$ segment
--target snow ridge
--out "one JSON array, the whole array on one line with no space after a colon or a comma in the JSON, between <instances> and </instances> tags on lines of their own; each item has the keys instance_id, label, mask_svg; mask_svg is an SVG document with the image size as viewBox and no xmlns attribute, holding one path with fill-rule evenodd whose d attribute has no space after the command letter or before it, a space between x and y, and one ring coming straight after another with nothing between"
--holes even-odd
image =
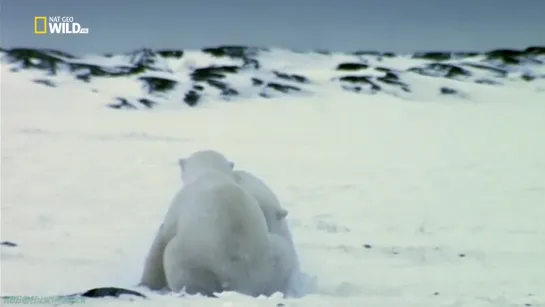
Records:
<instances>
[{"instance_id":1,"label":"snow ridge","mask_svg":"<svg viewBox=\"0 0 545 307\"><path fill-rule=\"evenodd\" d=\"M145 109L166 106L197 105L203 102L244 100L258 97L269 98L288 96L309 96L334 91L347 91L369 95L384 94L410 100L427 100L447 96L462 100L471 99L473 88L489 91L505 86L545 93L545 47L531 47L521 50L499 49L486 52L422 52L410 54L398 54L386 52L360 51L349 53L309 52L305 53L282 49L268 49L239 46L221 46L199 50L160 50L144 49L122 54L92 54L81 57L76 57L64 52L53 50L18 48L0 51L2 64L12 73L31 72L30 81L50 87L58 87L68 84L76 84L88 87L90 91L107 93L106 107L120 109Z\"/></svg>"}]
</instances>

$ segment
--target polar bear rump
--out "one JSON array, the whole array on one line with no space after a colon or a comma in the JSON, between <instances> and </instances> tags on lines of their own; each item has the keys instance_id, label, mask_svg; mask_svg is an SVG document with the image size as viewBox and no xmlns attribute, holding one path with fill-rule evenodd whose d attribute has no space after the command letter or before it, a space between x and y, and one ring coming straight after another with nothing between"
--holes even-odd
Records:
<instances>
[{"instance_id":1,"label":"polar bear rump","mask_svg":"<svg viewBox=\"0 0 545 307\"><path fill-rule=\"evenodd\" d=\"M258 274L264 265L263 259L267 257L268 245L268 234L265 220L255 200L246 193L235 183L222 175L208 173L186 187L187 194L179 199L184 209L179 214L175 234L163 234L167 237L173 236L165 248L164 257L164 268L166 280L169 288L177 292L184 288L187 293L199 293L208 294L230 290L252 295L259 295L253 287L257 281L269 278Z\"/></svg>"}]
</instances>

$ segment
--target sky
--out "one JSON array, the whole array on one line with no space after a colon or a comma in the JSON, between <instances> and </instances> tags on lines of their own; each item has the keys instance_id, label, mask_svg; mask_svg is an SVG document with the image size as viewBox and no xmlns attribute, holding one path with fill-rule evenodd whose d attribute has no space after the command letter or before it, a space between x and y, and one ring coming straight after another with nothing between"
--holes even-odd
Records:
<instances>
[{"instance_id":1,"label":"sky","mask_svg":"<svg viewBox=\"0 0 545 307\"><path fill-rule=\"evenodd\" d=\"M402 52L440 50L488 50L496 48L524 48L531 45L545 45L545 0L292 0L87 0L0 0L0 46L4 48L29 47L57 49L77 55L88 53L125 52L144 47L156 49L194 49L229 44L287 48L301 51L312 50L346 51L367 50ZM68 16L89 29L89 34L67 35L48 34L38 35L33 34L34 16Z\"/></svg>"}]
</instances>

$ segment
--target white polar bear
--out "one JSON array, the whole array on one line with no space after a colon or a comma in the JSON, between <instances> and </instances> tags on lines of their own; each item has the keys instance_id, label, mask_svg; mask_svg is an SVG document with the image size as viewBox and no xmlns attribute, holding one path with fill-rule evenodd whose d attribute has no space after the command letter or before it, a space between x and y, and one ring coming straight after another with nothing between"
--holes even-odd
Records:
<instances>
[{"instance_id":1,"label":"white polar bear","mask_svg":"<svg viewBox=\"0 0 545 307\"><path fill-rule=\"evenodd\" d=\"M285 240L288 244L287 248L289 253L283 257L293 262L290 267L292 276L285 289L284 293L292 294L288 289L293 289L296 285L300 269L298 257L292 235L287 222L286 218L288 211L282 208L280 203L274 192L259 178L247 171L241 170L234 170L236 180L241 187L250 194L258 201L259 205L262 210L267 222L267 226L270 233L276 235Z\"/></svg>"},{"instance_id":2,"label":"white polar bear","mask_svg":"<svg viewBox=\"0 0 545 307\"><path fill-rule=\"evenodd\" d=\"M235 170L234 173L236 181L242 188L256 199L266 218L268 228L270 233L276 234L288 241L293 246L293 239L287 223L286 216L288 215L288 211L282 208L277 197L271 189L259 178L247 171L241 170Z\"/></svg>"},{"instance_id":3,"label":"white polar bear","mask_svg":"<svg viewBox=\"0 0 545 307\"><path fill-rule=\"evenodd\" d=\"M190 294L199 293L207 295L228 290L255 296L262 294L266 295L279 291L283 291L292 271L293 260L289 249L285 247L286 242L268 233L265 218L256 200L235 182L231 163L220 154L212 151L196 152L187 159L180 159L184 186L176 195L150 249L145 265L140 284L155 290L168 289L178 292L183 289Z\"/></svg>"},{"instance_id":4,"label":"white polar bear","mask_svg":"<svg viewBox=\"0 0 545 307\"><path fill-rule=\"evenodd\" d=\"M171 222L165 226L164 222L160 227L152 244L144 264L144 270L139 285L146 286L153 290L160 290L168 288L164 270L164 265L163 261L165 248L171 237L167 238L164 233L173 233L174 224ZM198 151L186 158L178 161L181 173L181 178L183 183L189 183L197 178L203 173L209 171L216 171L224 174L234 179L233 167L234 163L227 160L227 158L219 152L211 150L204 150ZM179 195L176 195L166 215L165 222L167 217L177 216L179 207L174 204ZM183 189L178 192L178 194L182 193ZM166 231L164 227L169 227Z\"/></svg>"}]
</instances>

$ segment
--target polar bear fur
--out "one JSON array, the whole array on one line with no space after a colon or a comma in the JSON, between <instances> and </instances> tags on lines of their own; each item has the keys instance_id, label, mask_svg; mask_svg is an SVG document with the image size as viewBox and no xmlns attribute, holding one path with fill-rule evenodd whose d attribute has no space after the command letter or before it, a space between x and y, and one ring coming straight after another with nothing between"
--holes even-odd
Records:
<instances>
[{"instance_id":1,"label":"polar bear fur","mask_svg":"<svg viewBox=\"0 0 545 307\"><path fill-rule=\"evenodd\" d=\"M159 228L150 248L144 264L144 270L141 277L139 285L145 286L153 290L160 290L168 288L167 282L164 269L164 251L170 239L166 237L165 233L173 233L177 225L170 220L166 223L168 217L178 216L179 207L175 203L184 189L182 188L175 197L165 217L165 222ZM179 159L178 162L181 173L181 178L184 185L194 180L204 173L210 171L215 171L223 174L231 178L234 178L233 168L235 163L229 161L226 157L217 151L209 150L202 150L194 153L186 158Z\"/></svg>"},{"instance_id":2,"label":"polar bear fur","mask_svg":"<svg viewBox=\"0 0 545 307\"><path fill-rule=\"evenodd\" d=\"M278 235L288 241L293 246L293 239L287 223L286 216L288 215L288 211L282 208L278 199L272 190L260 179L248 171L240 170L233 171L234 172L237 183L247 192L253 196L258 201L259 205L262 210L266 220L269 232Z\"/></svg>"},{"instance_id":3,"label":"polar bear fur","mask_svg":"<svg viewBox=\"0 0 545 307\"><path fill-rule=\"evenodd\" d=\"M200 293L209 295L226 290L236 291L254 296L254 286L261 276L254 274L267 256L269 246L266 222L255 200L241 189L235 182L219 172L208 172L187 185L174 201L174 205L184 208L178 214L166 218L165 225L174 225L170 230L167 226L164 234L168 241L164 253L164 270L168 287L173 291L178 292L184 288L188 294Z\"/></svg>"},{"instance_id":4,"label":"polar bear fur","mask_svg":"<svg viewBox=\"0 0 545 307\"><path fill-rule=\"evenodd\" d=\"M282 251L288 251L281 256L283 259L289 259L290 263L289 269L291 273L291 277L285 289L294 287L293 283L296 283L296 279L299 273L299 264L298 257L292 235L286 218L288 211L282 208L280 203L274 192L260 179L248 171L240 170L235 170L234 172L237 182L244 190L252 195L258 202L267 222L267 226L270 233L279 237L273 238L277 244L282 247ZM278 238L282 238L289 245L280 244ZM287 269L285 266L283 269Z\"/></svg>"},{"instance_id":5,"label":"polar bear fur","mask_svg":"<svg viewBox=\"0 0 545 307\"><path fill-rule=\"evenodd\" d=\"M234 291L254 296L262 294L271 294L278 291L284 292L295 262L285 240L268 232L266 219L256 199L244 190L234 179L233 164L220 154L212 151L196 152L187 159L179 159L184 186L175 196L148 254L140 284L154 290L167 289L178 292L183 289L190 294L200 293L207 295L224 291Z\"/></svg>"},{"instance_id":6,"label":"polar bear fur","mask_svg":"<svg viewBox=\"0 0 545 307\"><path fill-rule=\"evenodd\" d=\"M292 295L291 290L298 267L296 256L290 243L284 238L275 234L269 233L268 237L269 247L267 262L261 269L265 270L260 273L264 276L272 276L266 280L262 288L259 289L259 293L268 296L270 296L276 292L280 292L286 295Z\"/></svg>"},{"instance_id":7,"label":"polar bear fur","mask_svg":"<svg viewBox=\"0 0 545 307\"><path fill-rule=\"evenodd\" d=\"M187 184L198 178L203 174L211 170L219 172L232 178L235 178L233 169L234 167L234 162L230 161L222 154L213 150L202 150L194 153L187 158L178 161L181 172L182 183Z\"/></svg>"}]
</instances>

